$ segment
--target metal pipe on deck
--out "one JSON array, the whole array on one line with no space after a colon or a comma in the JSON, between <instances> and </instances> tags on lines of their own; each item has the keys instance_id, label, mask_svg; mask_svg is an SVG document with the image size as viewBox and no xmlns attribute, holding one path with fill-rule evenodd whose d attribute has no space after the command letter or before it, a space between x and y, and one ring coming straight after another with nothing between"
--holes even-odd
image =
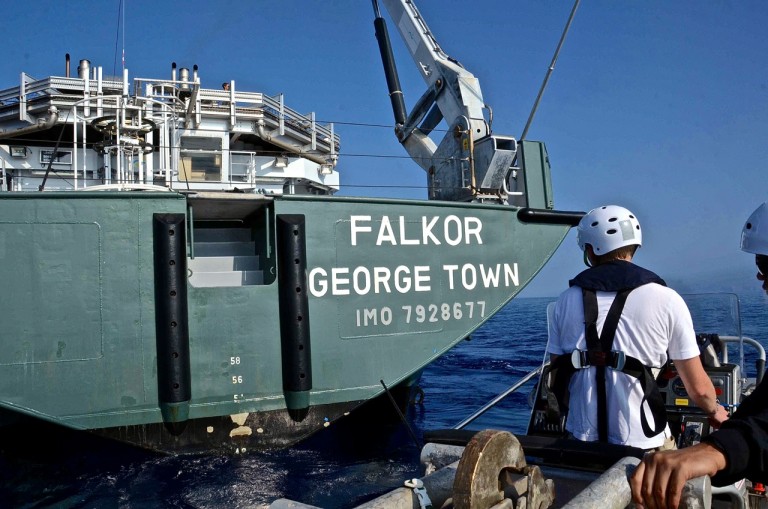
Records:
<instances>
[{"instance_id":1,"label":"metal pipe on deck","mask_svg":"<svg viewBox=\"0 0 768 509\"><path fill-rule=\"evenodd\" d=\"M420 463L425 469L426 476L444 467L460 460L464 450L464 446L443 444L428 442L422 448L420 454Z\"/></svg>"},{"instance_id":2,"label":"metal pipe on deck","mask_svg":"<svg viewBox=\"0 0 768 509\"><path fill-rule=\"evenodd\" d=\"M459 462L457 461L421 479L432 503L432 507L439 508L443 506L448 499L452 498L454 481ZM420 509L419 499L413 489L401 487L359 506L355 509Z\"/></svg>"},{"instance_id":3,"label":"metal pipe on deck","mask_svg":"<svg viewBox=\"0 0 768 509\"><path fill-rule=\"evenodd\" d=\"M89 79L90 71L90 61L86 59L81 59L78 68L78 77L85 80Z\"/></svg>"},{"instance_id":4,"label":"metal pipe on deck","mask_svg":"<svg viewBox=\"0 0 768 509\"><path fill-rule=\"evenodd\" d=\"M91 94L90 79L84 79L84 91L83 95L84 99L86 99L83 103L83 113L85 117L90 117L90 98Z\"/></svg>"},{"instance_id":5,"label":"metal pipe on deck","mask_svg":"<svg viewBox=\"0 0 768 509\"><path fill-rule=\"evenodd\" d=\"M616 463L566 504L562 509L623 509L631 504L631 489L628 480L641 460L634 457L625 457ZM683 492L680 506L689 509L709 509L712 491L710 477L704 476L686 482Z\"/></svg>"},{"instance_id":6,"label":"metal pipe on deck","mask_svg":"<svg viewBox=\"0 0 768 509\"><path fill-rule=\"evenodd\" d=\"M641 460L634 457L625 457L616 463L566 504L562 509L623 509L631 503L631 491L628 481L628 477Z\"/></svg>"},{"instance_id":7,"label":"metal pipe on deck","mask_svg":"<svg viewBox=\"0 0 768 509\"><path fill-rule=\"evenodd\" d=\"M191 89L189 84L190 74L188 68L179 68L179 79L182 83L179 86L180 96L187 96L191 94Z\"/></svg>"},{"instance_id":8,"label":"metal pipe on deck","mask_svg":"<svg viewBox=\"0 0 768 509\"><path fill-rule=\"evenodd\" d=\"M38 119L38 124L10 131L0 133L0 139L9 138L27 134L29 133L46 130L52 128L56 123L59 117L58 109L54 106L51 106L48 111L49 115L47 119Z\"/></svg>"},{"instance_id":9,"label":"metal pipe on deck","mask_svg":"<svg viewBox=\"0 0 768 509\"><path fill-rule=\"evenodd\" d=\"M303 152L299 152L300 147L273 138L272 134L267 132L265 123L263 119L259 119L257 122L257 134L263 139L279 147L296 154L302 157L318 164L327 164L327 156L321 156ZM329 142L333 151L334 146L334 141L333 139Z\"/></svg>"},{"instance_id":10,"label":"metal pipe on deck","mask_svg":"<svg viewBox=\"0 0 768 509\"><path fill-rule=\"evenodd\" d=\"M457 461L431 474L426 476L421 479L432 503L432 507L437 508L442 507L445 502L452 497L453 484L458 464ZM376 498L356 507L356 509L420 509L418 497L411 488L401 487ZM312 509L316 507L287 499L277 499L269 505L269 509Z\"/></svg>"},{"instance_id":11,"label":"metal pipe on deck","mask_svg":"<svg viewBox=\"0 0 768 509\"><path fill-rule=\"evenodd\" d=\"M123 91L122 93L124 97L128 97L129 93L129 74L128 69L123 69Z\"/></svg>"}]
</instances>

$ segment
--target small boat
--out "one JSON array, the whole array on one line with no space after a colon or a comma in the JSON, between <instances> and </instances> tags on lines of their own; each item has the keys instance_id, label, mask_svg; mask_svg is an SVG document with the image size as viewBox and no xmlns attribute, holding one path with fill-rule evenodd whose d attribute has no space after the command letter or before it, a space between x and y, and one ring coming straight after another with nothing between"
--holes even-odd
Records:
<instances>
[{"instance_id":1,"label":"small boat","mask_svg":"<svg viewBox=\"0 0 768 509\"><path fill-rule=\"evenodd\" d=\"M313 114L300 114L279 97L239 89L233 80L224 89L203 87L200 69L171 65L167 77L105 76L102 67L82 58L74 74L67 54L63 72L39 79L26 75L0 93L0 294L4 319L0 334L0 421L26 430L35 420L87 431L146 448L170 453L213 450L237 453L294 444L393 387L411 385L425 366L468 336L511 300L542 268L581 214L554 210L549 160L543 143L492 134L477 79L441 51L412 2L385 2L400 28L422 37L408 42L415 58L431 62L420 68L429 88L409 116L397 98L397 77L382 17L376 19L400 142L426 172L430 199L406 200L338 196L341 141L332 124L320 125ZM442 117L449 126L439 146L428 137Z\"/></svg>"},{"instance_id":2,"label":"small boat","mask_svg":"<svg viewBox=\"0 0 768 509\"><path fill-rule=\"evenodd\" d=\"M543 365L527 375L496 398L451 429L425 431L421 460L425 470L424 478L408 480L405 485L357 507L391 509L410 508L428 501L434 507L478 508L511 507L618 509L632 506L628 477L646 452L633 447L563 438L562 422L557 415L550 415L545 381L548 364L545 360ZM764 376L766 356L762 343L742 334L739 301L735 294L707 294L683 295L692 315L705 369L712 381L721 404L731 411L756 388ZM669 425L679 448L694 445L711 432L706 416L692 403L672 363L657 378L665 404ZM688 481L683 491L682 507L743 508L767 508L768 502L764 486L745 479L730 486L713 487L708 476ZM515 435L505 430L470 430L464 428L508 395L530 384L535 378L536 382L530 395L531 413L526 435ZM280 498L270 506L274 509L309 507Z\"/></svg>"}]
</instances>

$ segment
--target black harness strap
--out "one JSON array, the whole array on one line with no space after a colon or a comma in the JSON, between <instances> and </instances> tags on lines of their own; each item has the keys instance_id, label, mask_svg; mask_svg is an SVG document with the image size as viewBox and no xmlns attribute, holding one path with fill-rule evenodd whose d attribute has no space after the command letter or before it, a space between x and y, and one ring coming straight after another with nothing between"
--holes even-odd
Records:
<instances>
[{"instance_id":1,"label":"black harness strap","mask_svg":"<svg viewBox=\"0 0 768 509\"><path fill-rule=\"evenodd\" d=\"M638 379L641 385L643 392L643 398L641 402L640 409L641 425L646 437L651 437L659 434L665 429L667 422L667 418L665 402L660 392L656 381L649 368L641 363L638 359L631 357L626 357L626 362L624 367L621 371ZM647 402L654 420L654 428L651 428L647 420L643 406Z\"/></svg>"},{"instance_id":2,"label":"black harness strap","mask_svg":"<svg viewBox=\"0 0 768 509\"><path fill-rule=\"evenodd\" d=\"M635 358L626 356L622 366L611 365L615 360L611 354L615 335L621 314L631 289L618 292L607 314L601 334L598 339L596 323L598 310L596 293L592 290L582 289L585 319L585 331L590 363L596 367L596 379L598 414L598 436L600 441L606 442L608 435L608 422L605 371L606 366L612 367L638 379L644 392L640 410L641 424L644 434L649 438L662 432L666 426L666 411L664 402L650 369ZM654 429L649 424L643 406L647 402L654 419Z\"/></svg>"},{"instance_id":3,"label":"black harness strap","mask_svg":"<svg viewBox=\"0 0 768 509\"><path fill-rule=\"evenodd\" d=\"M590 357L599 359L604 362L595 363L596 371L597 404L598 422L598 437L600 442L608 442L607 400L605 375L606 359L611 351L615 334L621 314L631 289L618 292L613 301L605 320L602 332L598 338L597 325L598 309L596 292L592 290L582 289L585 321L585 331L587 346Z\"/></svg>"},{"instance_id":4,"label":"black harness strap","mask_svg":"<svg viewBox=\"0 0 768 509\"><path fill-rule=\"evenodd\" d=\"M576 370L571 360L571 355L564 354L559 356L550 364L551 382L551 392L548 392L548 406L556 413L559 413L561 417L566 417L569 410L570 393L569 384L572 376ZM555 398L550 398L549 394L554 394Z\"/></svg>"}]
</instances>

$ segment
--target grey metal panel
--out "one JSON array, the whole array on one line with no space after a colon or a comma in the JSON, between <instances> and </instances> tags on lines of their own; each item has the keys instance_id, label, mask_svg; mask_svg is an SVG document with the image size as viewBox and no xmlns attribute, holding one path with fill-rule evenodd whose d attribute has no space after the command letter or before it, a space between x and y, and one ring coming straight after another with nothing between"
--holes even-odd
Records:
<instances>
[{"instance_id":1,"label":"grey metal panel","mask_svg":"<svg viewBox=\"0 0 768 509\"><path fill-rule=\"evenodd\" d=\"M543 143L524 140L520 142L520 148L523 154L524 168L525 190L527 198L527 206L533 208L545 208L550 209L554 208L554 204L552 194L550 168L548 156L546 149Z\"/></svg>"},{"instance_id":2,"label":"grey metal panel","mask_svg":"<svg viewBox=\"0 0 768 509\"><path fill-rule=\"evenodd\" d=\"M210 242L235 241L248 242L252 240L251 235L251 230L248 228L202 228L194 230L194 238L196 242Z\"/></svg>"},{"instance_id":3,"label":"grey metal panel","mask_svg":"<svg viewBox=\"0 0 768 509\"><path fill-rule=\"evenodd\" d=\"M188 259L188 268L194 272L221 272L251 270L258 270L260 267L260 260L259 256L219 256L203 257L199 256L193 259Z\"/></svg>"},{"instance_id":4,"label":"grey metal panel","mask_svg":"<svg viewBox=\"0 0 768 509\"><path fill-rule=\"evenodd\" d=\"M263 271L229 271L227 272L195 272L190 276L188 280L191 285L198 288L211 287L233 287L263 284Z\"/></svg>"},{"instance_id":5,"label":"grey metal panel","mask_svg":"<svg viewBox=\"0 0 768 509\"><path fill-rule=\"evenodd\" d=\"M238 256L246 256L255 254L255 242L244 242L237 241L233 242L195 242L195 256L229 256L233 255Z\"/></svg>"},{"instance_id":6,"label":"grey metal panel","mask_svg":"<svg viewBox=\"0 0 768 509\"><path fill-rule=\"evenodd\" d=\"M40 220L32 222L4 222L0 221L0 278L5 289L2 299L3 323L0 338L5 346L0 349L0 365L40 363L94 359L103 356L102 275L102 232L98 223L60 220Z\"/></svg>"}]
</instances>

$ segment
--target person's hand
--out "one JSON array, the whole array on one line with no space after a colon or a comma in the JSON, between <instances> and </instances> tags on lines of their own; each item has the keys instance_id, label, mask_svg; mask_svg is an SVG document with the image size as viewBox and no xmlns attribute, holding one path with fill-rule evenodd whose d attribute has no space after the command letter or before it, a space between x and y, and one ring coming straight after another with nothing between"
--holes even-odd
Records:
<instances>
[{"instance_id":1,"label":"person's hand","mask_svg":"<svg viewBox=\"0 0 768 509\"><path fill-rule=\"evenodd\" d=\"M705 475L713 475L726 466L725 456L720 450L708 443L702 443L680 450L647 453L630 478L633 501L641 507L649 509L677 509L680 503L682 490L685 482L691 479Z\"/></svg>"},{"instance_id":2,"label":"person's hand","mask_svg":"<svg viewBox=\"0 0 768 509\"><path fill-rule=\"evenodd\" d=\"M729 417L727 410L723 406L718 404L716 413L712 415L708 416L708 421L711 427L715 429L719 429L720 427Z\"/></svg>"}]
</instances>

